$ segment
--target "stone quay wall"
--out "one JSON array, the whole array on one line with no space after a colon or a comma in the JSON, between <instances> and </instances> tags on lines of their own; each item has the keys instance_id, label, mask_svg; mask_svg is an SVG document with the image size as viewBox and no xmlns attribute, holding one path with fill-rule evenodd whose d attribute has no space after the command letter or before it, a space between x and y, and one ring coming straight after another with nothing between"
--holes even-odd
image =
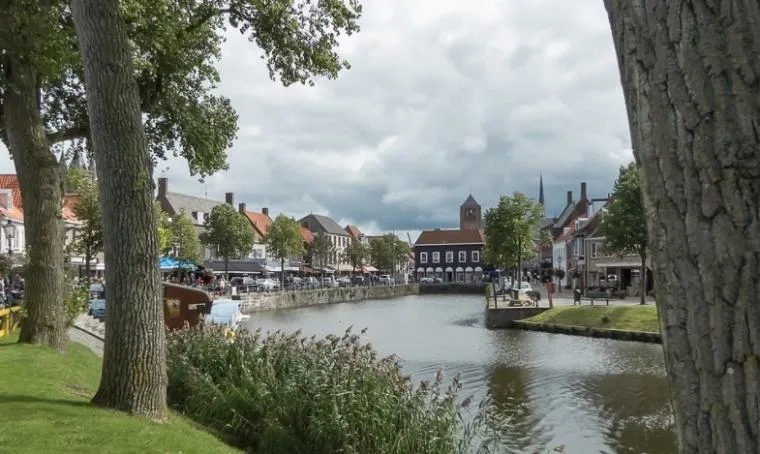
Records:
<instances>
[{"instance_id":1,"label":"stone quay wall","mask_svg":"<svg viewBox=\"0 0 760 454\"><path fill-rule=\"evenodd\" d=\"M248 295L242 295L241 299L244 303L242 311L246 313L279 309L286 309L306 307L318 305L354 302L377 299L386 299L419 294L419 286L415 283L406 285L380 286L364 286L280 292L264 293L255 293Z\"/></svg>"},{"instance_id":2,"label":"stone quay wall","mask_svg":"<svg viewBox=\"0 0 760 454\"><path fill-rule=\"evenodd\" d=\"M486 284L482 283L421 283L419 285L421 294L473 294L484 295Z\"/></svg>"}]
</instances>

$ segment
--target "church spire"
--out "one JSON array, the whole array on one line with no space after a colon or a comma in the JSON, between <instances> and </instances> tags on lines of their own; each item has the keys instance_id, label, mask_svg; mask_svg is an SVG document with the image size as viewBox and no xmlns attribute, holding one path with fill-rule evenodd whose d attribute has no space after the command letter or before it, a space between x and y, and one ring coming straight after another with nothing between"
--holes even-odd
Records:
<instances>
[{"instance_id":1,"label":"church spire","mask_svg":"<svg viewBox=\"0 0 760 454\"><path fill-rule=\"evenodd\" d=\"M539 189L539 203L542 205L546 204L545 203L544 192L544 188L542 174L540 174Z\"/></svg>"}]
</instances>

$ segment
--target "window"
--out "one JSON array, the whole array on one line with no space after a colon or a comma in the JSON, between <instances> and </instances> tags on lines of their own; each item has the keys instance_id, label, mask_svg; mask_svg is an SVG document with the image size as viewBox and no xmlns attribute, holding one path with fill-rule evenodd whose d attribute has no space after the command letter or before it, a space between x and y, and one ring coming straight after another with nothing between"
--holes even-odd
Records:
<instances>
[{"instance_id":1,"label":"window","mask_svg":"<svg viewBox=\"0 0 760 454\"><path fill-rule=\"evenodd\" d=\"M477 251L472 251L471 258L472 256L472 262L479 262L480 258L480 251L475 250Z\"/></svg>"},{"instance_id":2,"label":"window","mask_svg":"<svg viewBox=\"0 0 760 454\"><path fill-rule=\"evenodd\" d=\"M446 251L446 263L453 263L454 259L454 255L453 251Z\"/></svg>"},{"instance_id":3,"label":"window","mask_svg":"<svg viewBox=\"0 0 760 454\"><path fill-rule=\"evenodd\" d=\"M592 258L599 258L602 256L601 251L602 247L602 243L595 242L591 244L591 254Z\"/></svg>"},{"instance_id":4,"label":"window","mask_svg":"<svg viewBox=\"0 0 760 454\"><path fill-rule=\"evenodd\" d=\"M420 252L420 263L427 263L428 259L427 252Z\"/></svg>"},{"instance_id":5,"label":"window","mask_svg":"<svg viewBox=\"0 0 760 454\"><path fill-rule=\"evenodd\" d=\"M458 261L462 263L465 262L466 262L466 251L459 251L458 256Z\"/></svg>"},{"instance_id":6,"label":"window","mask_svg":"<svg viewBox=\"0 0 760 454\"><path fill-rule=\"evenodd\" d=\"M436 251L434 252L432 252L432 262L435 263L439 263L440 261L440 252Z\"/></svg>"}]
</instances>

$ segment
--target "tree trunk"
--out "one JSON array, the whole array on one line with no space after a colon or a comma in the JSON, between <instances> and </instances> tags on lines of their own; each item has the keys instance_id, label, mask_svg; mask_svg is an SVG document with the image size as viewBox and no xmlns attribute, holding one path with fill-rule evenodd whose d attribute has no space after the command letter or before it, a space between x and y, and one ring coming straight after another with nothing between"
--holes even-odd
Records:
<instances>
[{"instance_id":1,"label":"tree trunk","mask_svg":"<svg viewBox=\"0 0 760 454\"><path fill-rule=\"evenodd\" d=\"M667 371L671 388L680 453L760 453L760 309L758 305L760 258L760 156L758 78L760 74L760 35L757 31L760 4L756 2L709 2L705 0L605 0L618 58L636 160L641 169L642 185Z\"/></svg>"},{"instance_id":2,"label":"tree trunk","mask_svg":"<svg viewBox=\"0 0 760 454\"><path fill-rule=\"evenodd\" d=\"M641 253L640 284L641 293L640 302L641 306L646 304L647 282L647 274L646 257L647 259L646 253Z\"/></svg>"},{"instance_id":3,"label":"tree trunk","mask_svg":"<svg viewBox=\"0 0 760 454\"><path fill-rule=\"evenodd\" d=\"M279 290L284 291L285 289L285 276L284 265L285 259L283 258L281 258L281 289Z\"/></svg>"},{"instance_id":4,"label":"tree trunk","mask_svg":"<svg viewBox=\"0 0 760 454\"><path fill-rule=\"evenodd\" d=\"M132 58L118 0L73 0L72 10L83 61L94 152L97 168L100 194L108 292L108 307L101 384L92 402L162 421L166 416L165 331L160 291L158 227L153 201L152 165L142 124L138 88L133 77Z\"/></svg>"},{"instance_id":5,"label":"tree trunk","mask_svg":"<svg viewBox=\"0 0 760 454\"><path fill-rule=\"evenodd\" d=\"M88 249L85 253L85 284L87 287L88 293L91 280L91 266L90 261L91 263L92 255L91 253Z\"/></svg>"},{"instance_id":6,"label":"tree trunk","mask_svg":"<svg viewBox=\"0 0 760 454\"><path fill-rule=\"evenodd\" d=\"M9 147L13 157L23 198L24 223L27 255L25 298L26 315L21 322L20 342L45 345L62 350L66 341L66 325L63 299L64 277L64 230L61 216L62 202L62 184L56 157L51 153L38 108L37 85L34 69L10 55L10 68L6 75L6 81L11 88L4 93L3 112Z\"/></svg>"}]
</instances>

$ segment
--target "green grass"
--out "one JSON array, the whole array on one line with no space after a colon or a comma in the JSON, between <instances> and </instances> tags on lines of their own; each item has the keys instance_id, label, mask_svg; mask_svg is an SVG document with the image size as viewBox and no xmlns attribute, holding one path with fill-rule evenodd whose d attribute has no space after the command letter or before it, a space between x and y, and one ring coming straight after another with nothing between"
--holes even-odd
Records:
<instances>
[{"instance_id":1,"label":"green grass","mask_svg":"<svg viewBox=\"0 0 760 454\"><path fill-rule=\"evenodd\" d=\"M660 332L656 307L652 305L636 306L575 306L554 308L537 315L523 320L523 321L550 324L577 326L647 332Z\"/></svg>"},{"instance_id":2,"label":"green grass","mask_svg":"<svg viewBox=\"0 0 760 454\"><path fill-rule=\"evenodd\" d=\"M17 335L0 339L0 413L2 420L0 427L0 452L21 454L54 453L233 453L238 451L228 446L212 435L200 429L188 420L173 414L165 424L159 424L118 412L94 407L88 404L99 383L101 360L80 344L70 343L67 352L62 354L44 347L16 344Z\"/></svg>"}]
</instances>

